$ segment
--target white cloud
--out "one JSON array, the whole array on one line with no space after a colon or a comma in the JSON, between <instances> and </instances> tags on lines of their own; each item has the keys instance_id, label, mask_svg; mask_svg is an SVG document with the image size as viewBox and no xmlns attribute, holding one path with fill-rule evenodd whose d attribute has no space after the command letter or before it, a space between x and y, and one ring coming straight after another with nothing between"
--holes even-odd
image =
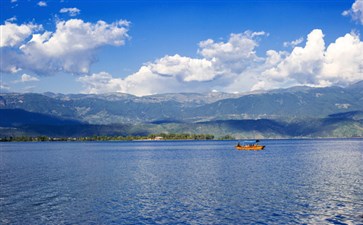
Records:
<instances>
[{"instance_id":1,"label":"white cloud","mask_svg":"<svg viewBox=\"0 0 363 225\"><path fill-rule=\"evenodd\" d=\"M260 56L256 53L260 37L268 35L264 32L253 32L249 31L237 34L231 34L227 40L219 42L211 39L200 41L198 51L199 57L194 58L177 55L168 55L145 64L136 72L124 78L117 78L106 72L96 73L78 78L85 87L84 92L89 93L120 92L138 95L146 95L171 92L208 92L214 90L228 92L240 92L253 90L288 87L295 85L323 86L337 84L346 84L363 79L363 44L358 34L350 33L338 38L332 44L325 44L323 31L316 29L305 37L286 43L293 49L289 51L268 50L264 56ZM2 56L0 60L1 71L16 73L21 70L39 75L63 72L78 74L89 74L90 65L95 61L95 50L105 45L122 46L128 38L129 22L121 20L110 24L103 21L95 23L88 23L78 19L72 19L67 21L57 21L55 31L42 31L41 25L29 24L18 25L8 22L0 26L3 35L0 44ZM24 80L31 79L25 76Z\"/></svg>"},{"instance_id":2,"label":"white cloud","mask_svg":"<svg viewBox=\"0 0 363 225\"><path fill-rule=\"evenodd\" d=\"M258 33L247 32L240 34L232 34L227 42L215 42L210 39L200 43L198 51L204 58L196 58L184 57L177 54L173 56L165 56L143 66L135 73L130 75L124 79L118 78L114 78L109 74L105 73L95 74L78 79L86 86L85 92L90 93L101 93L107 90L115 92L122 92L137 95L147 95L160 93L181 92L208 92L214 90L222 90L232 82L237 75L240 75L241 68L246 68L254 63L261 61L261 58L257 57L254 49L258 44L255 38L261 35L265 35L265 33Z\"/></svg>"},{"instance_id":3,"label":"white cloud","mask_svg":"<svg viewBox=\"0 0 363 225\"><path fill-rule=\"evenodd\" d=\"M206 58L211 59L213 58L222 59L226 61L231 61L248 58L255 58L256 56L254 49L258 44L253 38L252 40L253 35L249 32L237 34L231 34L228 42L220 42L216 43L211 39L206 40L199 43L200 48L199 53Z\"/></svg>"},{"instance_id":4,"label":"white cloud","mask_svg":"<svg viewBox=\"0 0 363 225\"><path fill-rule=\"evenodd\" d=\"M162 76L176 77L178 79L184 82L199 81L208 81L214 79L217 75L212 66L212 62L206 59L195 59L187 57L183 57L178 55L172 56L166 56L158 60L154 63L149 64L148 67L152 73Z\"/></svg>"},{"instance_id":5,"label":"white cloud","mask_svg":"<svg viewBox=\"0 0 363 225\"><path fill-rule=\"evenodd\" d=\"M351 33L337 39L334 43L330 44L326 50L325 55L323 66L321 72L318 77L319 81L324 84L345 84L357 81L363 79L363 42L361 42L359 37L356 33Z\"/></svg>"},{"instance_id":6,"label":"white cloud","mask_svg":"<svg viewBox=\"0 0 363 225\"><path fill-rule=\"evenodd\" d=\"M316 74L320 71L324 58L325 43L323 38L324 36L321 30L315 29L308 35L307 40L305 47L295 47L290 54L275 67L268 70L264 71L264 74L271 78L281 82L287 79L292 79L297 80L300 84L315 83L314 79Z\"/></svg>"},{"instance_id":7,"label":"white cloud","mask_svg":"<svg viewBox=\"0 0 363 225\"><path fill-rule=\"evenodd\" d=\"M55 32L46 31L42 33L34 33L36 26L25 25L5 24L3 28L13 32L5 32L7 36L1 41L2 46L7 46L14 47L11 51L2 49L3 55L8 57L0 58L0 64L3 65L2 70L8 72L14 72L14 69L10 70L9 68L25 69L34 72L39 75L45 75L57 72L82 73L88 73L90 65L95 61L94 51L103 46L108 45L119 46L124 45L126 39L128 39L128 30L129 22L122 20L109 24L103 21L99 21L96 23L88 23L78 19L73 19L66 21L57 21ZM29 42L24 40L31 35ZM15 48L20 44L22 44L19 48ZM11 35L15 33L19 35Z\"/></svg>"},{"instance_id":8,"label":"white cloud","mask_svg":"<svg viewBox=\"0 0 363 225\"><path fill-rule=\"evenodd\" d=\"M363 79L363 43L357 34L353 33L340 37L334 42L326 46L323 31L316 29L308 33L304 47L295 46L290 52L282 51L268 50L264 57L257 56L256 51L258 44L257 36L251 33L232 34L227 42L216 42L210 39L200 42L198 51L202 58L191 58L178 55L166 56L144 65L136 72L123 79L114 77L106 72L82 77L78 80L86 86L85 93L122 92L140 96L159 93L178 92L207 92L211 91L238 92L276 88L284 88L297 85L319 86L336 85L343 85L358 81Z\"/></svg>"},{"instance_id":9,"label":"white cloud","mask_svg":"<svg viewBox=\"0 0 363 225\"><path fill-rule=\"evenodd\" d=\"M4 83L0 82L0 91L3 90L9 90L10 89L9 85L8 85Z\"/></svg>"},{"instance_id":10,"label":"white cloud","mask_svg":"<svg viewBox=\"0 0 363 225\"><path fill-rule=\"evenodd\" d=\"M67 13L70 15L68 16L73 16L73 17L78 15L80 12L81 11L77 8L62 8L60 11L60 13Z\"/></svg>"},{"instance_id":11,"label":"white cloud","mask_svg":"<svg viewBox=\"0 0 363 225\"><path fill-rule=\"evenodd\" d=\"M19 68L19 64L18 62L19 60L18 53L13 50L9 48L5 47L6 48L0 48L0 56L1 54L0 61L0 72L13 73L15 73L21 70L21 68Z\"/></svg>"},{"instance_id":12,"label":"white cloud","mask_svg":"<svg viewBox=\"0 0 363 225\"><path fill-rule=\"evenodd\" d=\"M87 76L80 77L78 80L84 84L85 87L86 85L86 90L84 90L84 93L93 94L98 94L110 92L121 92L122 88L122 79L113 78L111 75L105 72L102 72L98 73Z\"/></svg>"},{"instance_id":13,"label":"white cloud","mask_svg":"<svg viewBox=\"0 0 363 225\"><path fill-rule=\"evenodd\" d=\"M359 23L363 25L363 0L356 0L352 5L351 9L347 10L342 13L343 16L351 16L353 20L355 20L359 22Z\"/></svg>"},{"instance_id":14,"label":"white cloud","mask_svg":"<svg viewBox=\"0 0 363 225\"><path fill-rule=\"evenodd\" d=\"M300 38L290 42L284 42L283 45L285 47L294 47L300 44L304 41L304 38L302 37Z\"/></svg>"},{"instance_id":15,"label":"white cloud","mask_svg":"<svg viewBox=\"0 0 363 225\"><path fill-rule=\"evenodd\" d=\"M260 81L252 89L267 89L285 87L297 85L319 86L344 85L363 80L363 43L357 34L353 33L340 37L333 43L325 47L324 36L321 30L313 30L308 36L305 47L295 47L291 53L279 53L275 52L276 61L281 60L274 66L265 70L261 73Z\"/></svg>"},{"instance_id":16,"label":"white cloud","mask_svg":"<svg viewBox=\"0 0 363 225\"><path fill-rule=\"evenodd\" d=\"M36 4L41 7L46 7L47 5L48 4L44 1L40 1Z\"/></svg>"},{"instance_id":17,"label":"white cloud","mask_svg":"<svg viewBox=\"0 0 363 225\"><path fill-rule=\"evenodd\" d=\"M16 3L18 1L16 0L11 0L11 3Z\"/></svg>"},{"instance_id":18,"label":"white cloud","mask_svg":"<svg viewBox=\"0 0 363 225\"><path fill-rule=\"evenodd\" d=\"M18 81L21 82L28 82L35 81L39 81L39 79L33 76L26 74L24 74L20 77L22 78Z\"/></svg>"},{"instance_id":19,"label":"white cloud","mask_svg":"<svg viewBox=\"0 0 363 225\"><path fill-rule=\"evenodd\" d=\"M153 63L149 63L143 66L135 73L123 79L119 78L113 78L110 74L103 72L86 76L80 77L79 80L86 88L83 92L96 94L108 92L116 92L129 93L140 96L161 93L168 93L179 92L182 90L188 92L209 91L209 82L215 78L215 75L211 63L205 59L194 59L186 57L182 57L178 55L166 56L157 60Z\"/></svg>"},{"instance_id":20,"label":"white cloud","mask_svg":"<svg viewBox=\"0 0 363 225\"><path fill-rule=\"evenodd\" d=\"M6 21L4 25L0 25L0 32L1 36L0 41L0 47L14 47L24 42L24 40L30 36L34 31L41 30L43 26L32 24L33 23L19 25Z\"/></svg>"},{"instance_id":21,"label":"white cloud","mask_svg":"<svg viewBox=\"0 0 363 225\"><path fill-rule=\"evenodd\" d=\"M18 19L16 18L18 17L14 16L10 18L5 21L6 22L11 22L9 23L14 22Z\"/></svg>"},{"instance_id":22,"label":"white cloud","mask_svg":"<svg viewBox=\"0 0 363 225\"><path fill-rule=\"evenodd\" d=\"M200 49L198 51L203 57L214 62L214 66L225 73L240 73L248 67L252 67L255 62L262 60L256 54L255 49L258 45L258 42L255 38L259 36L268 35L264 32L255 32L247 31L239 34L231 34L228 42L219 42L217 43L210 39L200 42L199 45Z\"/></svg>"}]
</instances>

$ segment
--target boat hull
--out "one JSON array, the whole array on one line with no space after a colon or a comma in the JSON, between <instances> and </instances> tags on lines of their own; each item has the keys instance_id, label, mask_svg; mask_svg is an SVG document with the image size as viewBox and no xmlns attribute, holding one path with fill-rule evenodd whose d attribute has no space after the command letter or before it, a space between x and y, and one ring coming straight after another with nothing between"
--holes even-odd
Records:
<instances>
[{"instance_id":1,"label":"boat hull","mask_svg":"<svg viewBox=\"0 0 363 225\"><path fill-rule=\"evenodd\" d=\"M236 150L244 150L255 151L262 150L266 147L265 146L259 145L254 145L252 146L235 146Z\"/></svg>"}]
</instances>

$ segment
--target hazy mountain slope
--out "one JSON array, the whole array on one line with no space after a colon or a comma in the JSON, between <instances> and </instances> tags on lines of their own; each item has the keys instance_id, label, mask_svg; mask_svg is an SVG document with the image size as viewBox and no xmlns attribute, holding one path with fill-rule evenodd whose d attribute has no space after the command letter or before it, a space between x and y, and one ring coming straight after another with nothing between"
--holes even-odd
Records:
<instances>
[{"instance_id":1,"label":"hazy mountain slope","mask_svg":"<svg viewBox=\"0 0 363 225\"><path fill-rule=\"evenodd\" d=\"M326 118L322 119L296 120L290 122L278 121L265 119L253 120L223 120L194 123L165 123L149 128L152 133L164 132L177 133L187 133L212 134L218 137L229 135L238 138L302 138L337 137L363 137L363 120L357 120L346 118Z\"/></svg>"},{"instance_id":2,"label":"hazy mountain slope","mask_svg":"<svg viewBox=\"0 0 363 225\"><path fill-rule=\"evenodd\" d=\"M79 120L95 124L102 124L123 123L149 121L157 119L163 119L173 117L180 117L179 115L183 110L183 106L179 103L175 101L156 102L136 101L136 97L126 97L122 99L115 99L113 95L110 100L104 100L105 96L101 97L92 95L73 95L65 96L56 95L50 98L48 93L47 95L35 94L3 94L1 108L15 109L19 108L31 112L35 112Z\"/></svg>"},{"instance_id":3,"label":"hazy mountain slope","mask_svg":"<svg viewBox=\"0 0 363 225\"><path fill-rule=\"evenodd\" d=\"M54 98L41 94L28 93L24 94L14 93L10 93L6 94L2 94L3 103L0 108L15 109L22 109L30 112L34 112L38 113L47 114L55 116L67 118L78 119L77 114L74 108L70 105L68 100L61 101L58 99Z\"/></svg>"},{"instance_id":4,"label":"hazy mountain slope","mask_svg":"<svg viewBox=\"0 0 363 225\"><path fill-rule=\"evenodd\" d=\"M6 93L1 95L0 102L0 108L20 108L31 112L35 112L57 116L65 118L74 119L94 124L138 123L162 120L175 121L204 121L230 119L282 119L307 118L323 118L331 114L363 110L363 83L358 83L346 88L336 87L319 88L295 87L251 94L239 95L220 93L209 93L199 94L193 93L165 94L141 97L124 94L86 95L81 94L75 95L66 95L49 93L43 94L14 94Z\"/></svg>"},{"instance_id":5,"label":"hazy mountain slope","mask_svg":"<svg viewBox=\"0 0 363 225\"><path fill-rule=\"evenodd\" d=\"M337 87L332 87L330 88L312 88L300 90L293 89L289 90L274 91L270 93L256 94L244 96L237 99L227 99L223 100L196 108L190 115L211 118L225 117L244 118L282 118L286 117L297 118L303 117L322 118L334 113L344 112L348 110L363 110L363 95L360 94L350 89L346 89Z\"/></svg>"},{"instance_id":6,"label":"hazy mountain slope","mask_svg":"<svg viewBox=\"0 0 363 225\"><path fill-rule=\"evenodd\" d=\"M0 109L0 126L5 127L11 127L29 125L78 125L82 124L81 122L74 120L69 120L56 117L44 114L38 113L27 112L27 111L20 109Z\"/></svg>"},{"instance_id":7,"label":"hazy mountain slope","mask_svg":"<svg viewBox=\"0 0 363 225\"><path fill-rule=\"evenodd\" d=\"M30 112L35 112L79 120L94 124L134 123L144 122L158 120L183 120L186 111L192 111L193 108L228 97L238 97L239 95L220 93L194 94L196 93L169 94L139 97L123 94L83 95L85 94L67 95L50 93L40 94L26 94L8 93L0 96L0 108L16 109L17 108L26 110Z\"/></svg>"},{"instance_id":8,"label":"hazy mountain slope","mask_svg":"<svg viewBox=\"0 0 363 225\"><path fill-rule=\"evenodd\" d=\"M192 123L175 123L171 122L140 124L136 125L128 124L106 125L98 125L82 124L72 121L68 122L39 114L26 112L16 109L17 110L4 110L6 111L11 111L14 117L4 116L4 111L0 109L0 116L7 120L3 120L0 129L0 136L37 136L42 135L54 137L64 137L101 136L111 136L144 135L159 133L181 133L204 134L213 134L216 138L228 135L234 136L236 138L303 138L307 137L311 138L322 137L363 137L363 120L359 118L363 113L361 112L354 112L344 113L340 115L333 115L327 118L321 119L296 119L289 122L265 119L253 120L222 120ZM18 116L25 116L26 119L19 121Z\"/></svg>"}]
</instances>

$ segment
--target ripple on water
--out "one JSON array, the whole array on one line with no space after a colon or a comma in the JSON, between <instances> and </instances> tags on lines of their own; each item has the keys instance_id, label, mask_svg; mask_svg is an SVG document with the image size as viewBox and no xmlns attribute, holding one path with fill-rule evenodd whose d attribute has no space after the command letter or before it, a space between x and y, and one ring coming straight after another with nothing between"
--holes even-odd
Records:
<instances>
[{"instance_id":1,"label":"ripple on water","mask_svg":"<svg viewBox=\"0 0 363 225\"><path fill-rule=\"evenodd\" d=\"M267 146L266 151L258 152L243 152L232 149L235 143L226 141L188 142L142 142L82 143L4 144L1 149L0 178L0 224L21 224L25 221L29 224L198 224L363 224L363 201L362 178L363 140L273 140L264 142Z\"/></svg>"}]
</instances>

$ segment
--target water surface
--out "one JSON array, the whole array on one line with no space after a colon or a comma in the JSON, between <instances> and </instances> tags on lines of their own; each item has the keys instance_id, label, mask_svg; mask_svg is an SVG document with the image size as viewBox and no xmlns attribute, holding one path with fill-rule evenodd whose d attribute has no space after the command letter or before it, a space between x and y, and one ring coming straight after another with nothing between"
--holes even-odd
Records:
<instances>
[{"instance_id":1,"label":"water surface","mask_svg":"<svg viewBox=\"0 0 363 225\"><path fill-rule=\"evenodd\" d=\"M0 143L0 224L304 224L363 224L363 139L351 139L349 140L271 140L262 142L268 147L263 151L237 151L232 148L235 142L220 141L101 142L73 143Z\"/></svg>"}]
</instances>

